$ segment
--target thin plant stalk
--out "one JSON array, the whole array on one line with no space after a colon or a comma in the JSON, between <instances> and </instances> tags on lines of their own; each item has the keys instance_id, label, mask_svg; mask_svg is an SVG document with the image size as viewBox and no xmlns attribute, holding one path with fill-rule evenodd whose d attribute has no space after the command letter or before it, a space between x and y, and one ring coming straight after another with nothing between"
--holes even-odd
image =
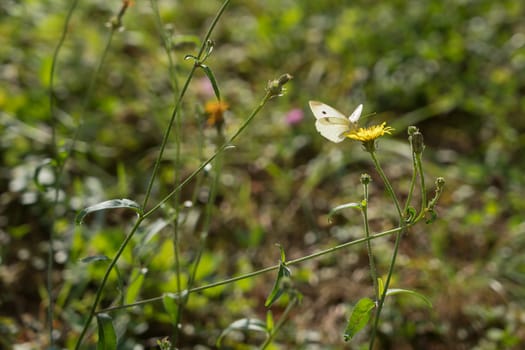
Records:
<instances>
[{"instance_id":1,"label":"thin plant stalk","mask_svg":"<svg viewBox=\"0 0 525 350\"><path fill-rule=\"evenodd\" d=\"M398 227L375 234L348 242L313 253L312 254L295 259L287 261L285 265L289 266L296 265L306 261L321 257L325 255L330 254L348 247L364 243L369 240L372 240L398 233L402 228ZM260 275L279 269L280 265L275 265L234 277L186 290L180 296L187 293L189 294L199 292L210 289L229 284ZM110 307L100 310L96 313L102 313L115 311L142 305L162 300L164 296L160 296L142 300L129 304ZM406 225L409 226L414 223Z\"/></svg>"},{"instance_id":2,"label":"thin plant stalk","mask_svg":"<svg viewBox=\"0 0 525 350\"><path fill-rule=\"evenodd\" d=\"M205 248L209 232L213 208L216 197L222 165L223 158L221 154L215 159L213 168L215 171L214 177L211 183L209 194L205 209L205 214L203 226L201 233L198 253L193 264L192 271L190 275L190 279L188 281L188 289L191 289L196 279L196 275L200 262L203 253Z\"/></svg>"},{"instance_id":3,"label":"thin plant stalk","mask_svg":"<svg viewBox=\"0 0 525 350\"><path fill-rule=\"evenodd\" d=\"M168 35L164 29L158 6L158 0L150 0L150 3L153 10L154 17L158 32L161 36L168 60L168 65L170 76L170 80L175 94L178 94L179 90L179 86L176 77L175 64L172 57L171 53L172 43L170 35Z\"/></svg>"},{"instance_id":4,"label":"thin plant stalk","mask_svg":"<svg viewBox=\"0 0 525 350\"><path fill-rule=\"evenodd\" d=\"M377 272L374 260L374 257L372 249L371 240L367 240L366 243L369 260L370 272L373 283L375 294L376 300L379 296L379 293L377 277ZM369 197L368 192L368 182L363 182L364 201L365 205L361 207L361 211L363 218L364 225L365 231L365 237L368 238L370 237L370 231L368 219L368 201Z\"/></svg>"},{"instance_id":5,"label":"thin plant stalk","mask_svg":"<svg viewBox=\"0 0 525 350\"><path fill-rule=\"evenodd\" d=\"M421 209L420 214L419 214L417 219L421 219L424 215L425 214L425 210L427 207L427 197L425 183L423 169L421 158L421 154L420 154L414 152L415 157L415 161L418 171L420 180L421 196Z\"/></svg>"},{"instance_id":6,"label":"thin plant stalk","mask_svg":"<svg viewBox=\"0 0 525 350\"><path fill-rule=\"evenodd\" d=\"M146 208L148 202L150 197L152 188L156 178L164 152L166 146L177 114L180 108L181 102L187 90L195 72L198 66L197 62L193 66L182 88L174 108L169 122L164 135L154 167L151 177L148 184L142 208ZM231 0L225 0L221 7L218 11L206 33L197 56L197 61L203 57L209 39L217 23Z\"/></svg>"},{"instance_id":7,"label":"thin plant stalk","mask_svg":"<svg viewBox=\"0 0 525 350\"><path fill-rule=\"evenodd\" d=\"M215 160L212 169L214 169L214 176L210 188L208 198L205 209L205 214L203 226L201 233L198 251L192 265L192 269L188 281L187 286L188 290L192 288L195 282L198 269L201 261L202 255L205 249L211 221L212 213L214 206L217 191L219 183L220 173L221 175L223 157L221 153ZM186 294L186 297L180 299L179 307L177 308L176 321L177 326L181 322L183 310L188 301L190 294ZM175 327L176 334L178 335L179 327ZM180 287L176 293L181 294ZM221 133L220 137L223 138Z\"/></svg>"},{"instance_id":8,"label":"thin plant stalk","mask_svg":"<svg viewBox=\"0 0 525 350\"><path fill-rule=\"evenodd\" d=\"M101 295L111 271L117 262L120 256L133 236L142 222L146 217L146 215L141 215L138 219L130 232L121 245L115 256L111 261L99 286L93 303L90 312L75 346L75 350L79 348L90 324L95 314L96 309L100 300ZM161 160L172 128L182 100L185 94L198 65L194 65L191 70L181 91L169 122L160 147L159 154L155 163L153 171L147 189L142 208L145 208L150 197L153 184L159 169ZM203 55L206 45L206 43L219 19L224 12L229 1L230 0L226 0L215 17L207 32L199 53L199 57ZM179 184L179 190L181 187Z\"/></svg>"},{"instance_id":9,"label":"thin plant stalk","mask_svg":"<svg viewBox=\"0 0 525 350\"><path fill-rule=\"evenodd\" d=\"M138 229L144 218L140 216L136 221L130 232L121 244L115 255L111 260L108 266L101 282L96 292L95 299L92 304L86 322L85 320L84 326L77 340L75 348L77 350L80 348L83 339L95 314L96 314L96 309L100 300L103 290L111 272L113 268L116 264L127 245Z\"/></svg>"},{"instance_id":10,"label":"thin plant stalk","mask_svg":"<svg viewBox=\"0 0 525 350\"><path fill-rule=\"evenodd\" d=\"M52 129L52 138L53 156L55 160L55 179L54 188L53 209L51 219L52 224L50 232L48 255L47 280L47 291L49 298L49 303L48 310L50 345L53 346L54 342L52 333L53 329L53 321L54 317L53 312L52 282L53 260L54 251L53 244L55 233L55 228L54 224L57 217L57 210L60 188L62 184L65 166L67 162L71 157L85 120L85 112L93 94L95 86L110 49L113 36L118 28L112 25L103 52L93 74L83 99L77 125L69 145L66 150L64 155L60 154L57 137L58 122L54 116L54 81L55 71L59 53L64 42L73 13L78 3L78 0L74 0L71 5L68 11L61 36L53 54L50 72L49 100ZM118 18L124 15L122 8Z\"/></svg>"},{"instance_id":11,"label":"thin plant stalk","mask_svg":"<svg viewBox=\"0 0 525 350\"><path fill-rule=\"evenodd\" d=\"M107 269L103 279L97 290L96 297L77 343L75 349L78 350L82 340L93 317L100 298L101 294L112 268L116 263L131 238L137 230L142 221L152 214L174 195L178 193L182 188L194 178L210 163L232 143L242 132L249 124L262 108L274 95L268 90L260 103L251 114L228 141L221 146L213 155L204 162L191 174L157 205L148 212L141 215L124 241L113 259Z\"/></svg>"},{"instance_id":12,"label":"thin plant stalk","mask_svg":"<svg viewBox=\"0 0 525 350\"><path fill-rule=\"evenodd\" d=\"M418 170L417 165L416 156L414 152L412 152L412 159L413 167L412 176L408 193L404 209L405 214L410 206L410 203L412 199L413 193L415 187L418 174Z\"/></svg>"},{"instance_id":13,"label":"thin plant stalk","mask_svg":"<svg viewBox=\"0 0 525 350\"><path fill-rule=\"evenodd\" d=\"M57 215L57 209L59 196L61 172L62 168L57 168L54 169L55 180L53 202L53 207L51 215L51 224L49 237L49 241L46 278L46 289L48 297L48 307L47 312L48 324L48 328L50 347L53 348L54 344L53 330L54 316L53 283L52 278L54 265L53 267L54 249L53 244L55 233L55 223ZM49 103L51 127L51 143L53 150L53 156L55 161L59 162L59 154L57 138L57 128L58 122L55 117L54 110L54 75L58 59L59 53L65 41L70 21L78 3L78 0L74 0L69 8L59 40L53 54L50 68L49 87Z\"/></svg>"},{"instance_id":14,"label":"thin plant stalk","mask_svg":"<svg viewBox=\"0 0 525 350\"><path fill-rule=\"evenodd\" d=\"M267 348L271 343L280 329L288 319L288 316L291 310L297 305L298 301L298 297L294 294L293 298L288 304L282 314L279 320L279 321L272 330L269 335L266 339L264 343L258 348L261 350L263 350Z\"/></svg>"},{"instance_id":15,"label":"thin plant stalk","mask_svg":"<svg viewBox=\"0 0 525 350\"><path fill-rule=\"evenodd\" d=\"M259 104L252 112L235 133L229 138L227 142L223 143L215 153L205 161L196 169L182 182L151 209L144 214L145 218L150 216L175 195L188 183L194 179L197 175L221 153L228 148L232 146L233 141L240 135L264 106L273 96L271 92L267 91L267 93Z\"/></svg>"},{"instance_id":16,"label":"thin plant stalk","mask_svg":"<svg viewBox=\"0 0 525 350\"><path fill-rule=\"evenodd\" d=\"M375 315L374 323L372 328L372 332L369 349L372 350L375 340L380 316L384 303L395 265L402 234L406 231L407 225L404 219L399 202L392 187L381 166L374 152L370 152L376 170L379 174L386 188L394 203L397 213L398 213L400 230L396 234L395 242L386 280L384 284L384 289L380 298Z\"/></svg>"}]
</instances>

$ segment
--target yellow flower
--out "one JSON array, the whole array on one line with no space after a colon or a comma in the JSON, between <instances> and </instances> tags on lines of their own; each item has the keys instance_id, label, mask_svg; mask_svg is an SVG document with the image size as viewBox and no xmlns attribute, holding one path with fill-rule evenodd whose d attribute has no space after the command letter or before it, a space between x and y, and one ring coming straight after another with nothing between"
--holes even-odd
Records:
<instances>
[{"instance_id":1,"label":"yellow flower","mask_svg":"<svg viewBox=\"0 0 525 350\"><path fill-rule=\"evenodd\" d=\"M367 142L373 141L382 136L386 134L390 134L394 130L392 127L386 126L386 122L384 122L380 125L376 125L365 128L360 128L346 132L344 136L358 141Z\"/></svg>"},{"instance_id":2,"label":"yellow flower","mask_svg":"<svg viewBox=\"0 0 525 350\"><path fill-rule=\"evenodd\" d=\"M205 106L205 111L208 116L207 123L208 126L221 126L224 120L223 115L225 111L230 107L226 102L220 101L208 101Z\"/></svg>"}]
</instances>

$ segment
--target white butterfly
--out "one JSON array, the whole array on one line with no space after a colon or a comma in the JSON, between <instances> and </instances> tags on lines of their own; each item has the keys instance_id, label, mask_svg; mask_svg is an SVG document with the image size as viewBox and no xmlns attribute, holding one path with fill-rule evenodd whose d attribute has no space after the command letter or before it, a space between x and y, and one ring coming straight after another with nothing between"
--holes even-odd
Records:
<instances>
[{"instance_id":1,"label":"white butterfly","mask_svg":"<svg viewBox=\"0 0 525 350\"><path fill-rule=\"evenodd\" d=\"M363 104L359 105L348 118L337 110L323 103L316 101L309 101L309 105L316 119L315 125L318 132L327 139L333 142L338 143L344 140L346 133L357 128L357 123L361 115Z\"/></svg>"}]
</instances>

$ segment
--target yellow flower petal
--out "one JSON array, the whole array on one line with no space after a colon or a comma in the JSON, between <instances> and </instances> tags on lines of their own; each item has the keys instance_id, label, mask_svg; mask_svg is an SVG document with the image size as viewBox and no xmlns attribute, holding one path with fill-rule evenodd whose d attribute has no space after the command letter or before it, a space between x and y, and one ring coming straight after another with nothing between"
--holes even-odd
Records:
<instances>
[{"instance_id":1,"label":"yellow flower petal","mask_svg":"<svg viewBox=\"0 0 525 350\"><path fill-rule=\"evenodd\" d=\"M347 137L358 141L367 142L372 141L386 134L390 134L394 130L392 127L386 126L386 122L384 122L380 125L375 125L365 128L361 128L347 132L345 135Z\"/></svg>"}]
</instances>

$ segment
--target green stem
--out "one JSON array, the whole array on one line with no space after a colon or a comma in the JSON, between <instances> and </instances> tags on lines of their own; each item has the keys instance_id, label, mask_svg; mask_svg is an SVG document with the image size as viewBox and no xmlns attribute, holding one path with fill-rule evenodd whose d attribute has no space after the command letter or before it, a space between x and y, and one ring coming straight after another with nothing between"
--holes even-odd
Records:
<instances>
[{"instance_id":1,"label":"green stem","mask_svg":"<svg viewBox=\"0 0 525 350\"><path fill-rule=\"evenodd\" d=\"M420 180L421 202L421 209L416 221L424 217L425 213L425 209L426 209L428 204L427 202L427 198L423 168L421 158L421 154L415 154L415 160Z\"/></svg>"},{"instance_id":2,"label":"green stem","mask_svg":"<svg viewBox=\"0 0 525 350\"><path fill-rule=\"evenodd\" d=\"M156 176L158 172L160 165L174 122L176 116L179 110L181 102L187 90L195 72L198 66L197 64L194 64L186 80L177 100L163 138L150 180L149 181L142 207L146 208ZM204 52L211 34L230 1L231 0L226 0L218 11L206 33L202 43L197 57L197 61L200 60Z\"/></svg>"},{"instance_id":3,"label":"green stem","mask_svg":"<svg viewBox=\"0 0 525 350\"><path fill-rule=\"evenodd\" d=\"M179 93L179 86L177 81L176 76L175 64L172 57L171 52L172 45L171 36L167 34L164 29L157 2L157 0L150 0L150 3L153 10L156 25L157 29L161 36L168 60L168 62L170 77L175 94Z\"/></svg>"},{"instance_id":4,"label":"green stem","mask_svg":"<svg viewBox=\"0 0 525 350\"><path fill-rule=\"evenodd\" d=\"M176 116L180 107L181 102L184 97L187 90L195 72L197 67L194 65L188 75L183 87L177 100L169 121L160 146L158 155L156 160L154 166L147 188L144 200L142 206L145 209L148 202L155 179L160 167L160 164L174 124Z\"/></svg>"},{"instance_id":5,"label":"green stem","mask_svg":"<svg viewBox=\"0 0 525 350\"><path fill-rule=\"evenodd\" d=\"M396 260L402 235L406 230L407 225L404 219L399 202L392 187L381 166L374 152L373 151L368 153L370 153L376 169L383 181L387 190L395 205L398 214L400 230L396 234L393 253L384 287L375 315L374 326L373 325L369 349L372 350L377 332L380 315L382 310L395 265Z\"/></svg>"},{"instance_id":6,"label":"green stem","mask_svg":"<svg viewBox=\"0 0 525 350\"><path fill-rule=\"evenodd\" d=\"M348 247L364 243L369 240L372 240L390 235L398 232L403 228L397 228L385 231L359 239L341 244L315 253L286 262L286 266L291 266L335 252ZM192 288L182 293L183 294L189 294L199 292L246 279L279 269L280 265L274 265L262 269L238 276L212 283L203 286ZM162 300L163 296L156 297L142 300L131 304L116 306L99 310L97 313L109 312L146 304L153 302Z\"/></svg>"},{"instance_id":7,"label":"green stem","mask_svg":"<svg viewBox=\"0 0 525 350\"><path fill-rule=\"evenodd\" d=\"M222 156L219 156L215 159L213 168L214 170L214 177L211 183L209 194L205 210L205 215L198 251L192 265L192 270L190 274L190 278L188 279L187 288L191 289L195 282L201 259L205 249L212 216L212 212L214 205L222 167ZM190 294L186 294L184 298L182 298L178 308L176 317L177 325L179 324L182 318L182 312L189 299ZM178 294L181 295L181 291L178 286ZM180 328L176 327L177 331Z\"/></svg>"},{"instance_id":8,"label":"green stem","mask_svg":"<svg viewBox=\"0 0 525 350\"><path fill-rule=\"evenodd\" d=\"M242 132L250 123L272 96L273 95L268 91L260 103L234 134L234 135L229 138L229 140L219 147L219 149L210 157L205 161L171 192L167 195L157 204L154 207L144 214L144 218L148 217L161 207L171 198L178 193L185 185L191 181L210 163L220 154L227 148L231 146L232 143Z\"/></svg>"},{"instance_id":9,"label":"green stem","mask_svg":"<svg viewBox=\"0 0 525 350\"><path fill-rule=\"evenodd\" d=\"M414 152L412 152L412 163L413 168L411 181L410 186L405 205L404 210L405 214L410 206L410 203L412 199L413 193L415 186L417 178L418 173L416 160L416 156Z\"/></svg>"},{"instance_id":10,"label":"green stem","mask_svg":"<svg viewBox=\"0 0 525 350\"><path fill-rule=\"evenodd\" d=\"M288 315L293 308L297 305L298 301L298 296L294 295L292 300L291 301L287 306L281 316L279 320L279 321L266 339L264 343L258 348L262 350L263 350L267 348L271 343L280 329L284 324L287 320Z\"/></svg>"},{"instance_id":11,"label":"green stem","mask_svg":"<svg viewBox=\"0 0 525 350\"><path fill-rule=\"evenodd\" d=\"M203 252L204 252L209 231L211 221L212 211L214 204L216 196L222 164L222 157L218 156L215 160L215 167L214 165L215 173L214 178L211 184L207 204L206 202L205 216L201 235L200 240L199 249L193 265L189 280L188 281L188 289L191 289L196 279L196 276Z\"/></svg>"},{"instance_id":12,"label":"green stem","mask_svg":"<svg viewBox=\"0 0 525 350\"><path fill-rule=\"evenodd\" d=\"M53 314L52 285L53 255L54 255L53 244L55 233L54 225L57 215L56 209L58 204L59 194L63 178L65 166L67 162L72 156L82 128L85 118L85 112L93 94L95 86L103 65L107 57L116 28L112 27L107 39L105 47L95 70L91 77L88 88L82 102L78 123L76 127L70 143L65 152L65 157L60 155L57 138L57 129L58 123L54 115L54 99L53 95L54 79L54 74L59 52L65 40L66 35L72 15L79 1L75 0L72 4L68 12L61 37L53 55L50 73L50 91L49 98L52 127L52 141L54 157L56 163L53 206L53 210L51 219L53 224L50 233L48 257L47 280L47 287L49 298L49 307L48 311L50 338L50 345L54 344L52 333Z\"/></svg>"},{"instance_id":13,"label":"green stem","mask_svg":"<svg viewBox=\"0 0 525 350\"><path fill-rule=\"evenodd\" d=\"M57 209L60 187L60 181L62 168L54 168L55 182L54 190L53 209L51 215L51 224L49 240L46 281L46 286L48 297L48 308L47 312L49 337L50 347L53 348L54 344L53 330L54 316L53 285L52 277L53 271L53 263L54 251L53 244L55 233L55 223L57 215ZM49 82L49 103L51 127L51 145L53 149L53 158L59 163L59 154L57 140L57 128L58 122L55 117L54 112L54 75L58 59L59 53L65 41L70 21L73 13L78 3L78 0L74 0L71 4L66 17L60 38L54 51L51 62Z\"/></svg>"},{"instance_id":14,"label":"green stem","mask_svg":"<svg viewBox=\"0 0 525 350\"><path fill-rule=\"evenodd\" d=\"M375 294L375 299L379 298L379 292L377 278L377 272L374 260L374 257L370 240L367 240L366 243L369 260L370 270L372 280ZM362 206L361 212L362 212L363 219L365 231L365 237L368 238L370 237L370 230L368 220L368 200L369 196L368 195L368 183L363 183L364 198L365 206Z\"/></svg>"},{"instance_id":15,"label":"green stem","mask_svg":"<svg viewBox=\"0 0 525 350\"><path fill-rule=\"evenodd\" d=\"M84 324L84 326L77 340L75 348L77 350L79 349L83 339L92 320L94 316L104 288L106 283L113 268L116 264L127 245L137 230L144 219L143 217L139 217L130 232L121 244L113 259L111 261L107 268L103 278L98 288L87 319Z\"/></svg>"}]
</instances>

